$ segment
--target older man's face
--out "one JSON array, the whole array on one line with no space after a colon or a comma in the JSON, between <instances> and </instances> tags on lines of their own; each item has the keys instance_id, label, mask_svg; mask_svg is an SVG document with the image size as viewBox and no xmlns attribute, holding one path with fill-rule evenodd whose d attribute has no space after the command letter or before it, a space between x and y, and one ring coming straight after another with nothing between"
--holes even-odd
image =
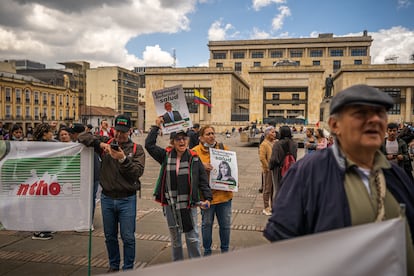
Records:
<instances>
[{"instance_id":1,"label":"older man's face","mask_svg":"<svg viewBox=\"0 0 414 276\"><path fill-rule=\"evenodd\" d=\"M372 150L373 152L378 149L379 149L383 141L387 127L387 115L385 107L376 107L364 105L352 105L344 107L339 116L330 118L329 123L332 132L336 134L341 146L345 150L359 151L363 152L367 150Z\"/></svg>"}]
</instances>

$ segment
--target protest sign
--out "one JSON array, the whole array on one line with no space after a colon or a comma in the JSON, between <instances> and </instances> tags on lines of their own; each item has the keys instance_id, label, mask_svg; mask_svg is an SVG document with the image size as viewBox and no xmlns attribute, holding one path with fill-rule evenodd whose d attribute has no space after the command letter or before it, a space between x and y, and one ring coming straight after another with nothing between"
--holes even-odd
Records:
<instances>
[{"instance_id":1,"label":"protest sign","mask_svg":"<svg viewBox=\"0 0 414 276\"><path fill-rule=\"evenodd\" d=\"M181 85L176 86L154 91L152 93L157 115L162 117L164 122L162 126L163 132L165 134L182 130L186 130L187 128L192 127L192 123L190 118L189 113L188 107L186 102L184 92Z\"/></svg>"},{"instance_id":2,"label":"protest sign","mask_svg":"<svg viewBox=\"0 0 414 276\"><path fill-rule=\"evenodd\" d=\"M238 169L237 162L236 153L232 151L220 150L221 149L210 148L210 162L214 169L210 173L210 180L209 182L212 189L220 190L238 192Z\"/></svg>"}]
</instances>

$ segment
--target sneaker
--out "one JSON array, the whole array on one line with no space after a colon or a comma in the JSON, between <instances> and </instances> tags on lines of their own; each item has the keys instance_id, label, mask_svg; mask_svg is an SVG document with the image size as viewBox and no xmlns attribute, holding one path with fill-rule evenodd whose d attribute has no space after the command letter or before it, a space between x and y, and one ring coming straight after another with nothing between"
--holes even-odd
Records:
<instances>
[{"instance_id":1,"label":"sneaker","mask_svg":"<svg viewBox=\"0 0 414 276\"><path fill-rule=\"evenodd\" d=\"M116 272L120 271L118 270L120 269L109 268L107 271L107 273Z\"/></svg>"},{"instance_id":2,"label":"sneaker","mask_svg":"<svg viewBox=\"0 0 414 276\"><path fill-rule=\"evenodd\" d=\"M271 216L272 214L270 210L270 208L267 208L263 209L262 213L267 216Z\"/></svg>"},{"instance_id":3,"label":"sneaker","mask_svg":"<svg viewBox=\"0 0 414 276\"><path fill-rule=\"evenodd\" d=\"M53 238L53 237L50 232L35 232L32 237L32 240L49 240Z\"/></svg>"}]
</instances>

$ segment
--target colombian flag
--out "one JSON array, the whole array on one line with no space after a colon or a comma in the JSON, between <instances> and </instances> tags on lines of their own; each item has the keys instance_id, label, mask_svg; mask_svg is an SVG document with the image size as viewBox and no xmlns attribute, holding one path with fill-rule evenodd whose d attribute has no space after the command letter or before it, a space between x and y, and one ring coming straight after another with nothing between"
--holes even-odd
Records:
<instances>
[{"instance_id":1,"label":"colombian flag","mask_svg":"<svg viewBox=\"0 0 414 276\"><path fill-rule=\"evenodd\" d=\"M212 107L212 106L209 102L207 98L206 98L201 94L199 90L195 89L194 90L194 102L200 104L207 105L208 107Z\"/></svg>"}]
</instances>

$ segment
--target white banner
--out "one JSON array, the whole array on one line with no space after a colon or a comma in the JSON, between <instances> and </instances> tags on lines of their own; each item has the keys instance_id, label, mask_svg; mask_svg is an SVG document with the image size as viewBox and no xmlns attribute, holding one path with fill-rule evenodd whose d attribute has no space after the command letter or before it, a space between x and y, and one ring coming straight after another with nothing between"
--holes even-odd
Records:
<instances>
[{"instance_id":1,"label":"white banner","mask_svg":"<svg viewBox=\"0 0 414 276\"><path fill-rule=\"evenodd\" d=\"M373 275L377 276L406 275L405 221L401 219L393 219L382 222L368 224L291 239L262 246L254 247L208 257L182 261L125 272L123 275L138 275L142 276L157 275L188 275L190 271L197 275L235 275L240 276L245 275L249 276L254 275L325 276L338 276Z\"/></svg>"},{"instance_id":2,"label":"white banner","mask_svg":"<svg viewBox=\"0 0 414 276\"><path fill-rule=\"evenodd\" d=\"M80 229L89 229L91 222L93 182L93 148L87 148L81 144L75 143L47 142L28 142L0 141L0 221L7 230L33 231L66 231Z\"/></svg>"}]
</instances>

